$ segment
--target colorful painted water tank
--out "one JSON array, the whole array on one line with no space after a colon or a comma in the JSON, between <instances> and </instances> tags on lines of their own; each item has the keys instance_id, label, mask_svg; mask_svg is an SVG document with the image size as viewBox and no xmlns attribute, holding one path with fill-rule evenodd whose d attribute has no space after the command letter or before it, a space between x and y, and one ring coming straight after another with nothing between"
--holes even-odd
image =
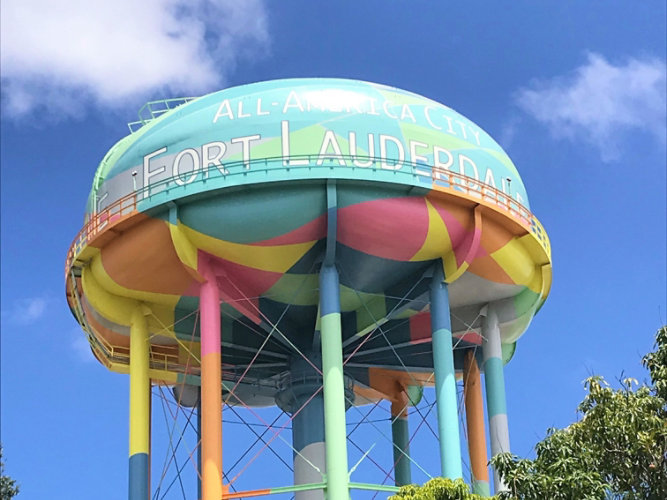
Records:
<instances>
[{"instance_id":1,"label":"colorful painted water tank","mask_svg":"<svg viewBox=\"0 0 667 500\"><path fill-rule=\"evenodd\" d=\"M277 404L291 412L317 405L307 400L314 388L322 386L323 417L383 397L394 401L424 385L436 385L438 399L446 397L447 374L461 377L468 351L487 342L485 327L498 334L491 354L475 349L474 362L501 368L548 295L551 281L551 254L547 234L529 209L528 195L512 160L484 130L455 111L428 98L379 84L338 79L286 79L231 88L193 99L164 101L159 111L152 102L144 111L148 113L106 154L95 175L83 227L67 255L67 298L99 361L114 371L131 374L138 408L145 406L146 383L201 388L208 409L222 406L204 395L218 392L223 401L260 406ZM145 433L137 423L135 452L131 444L131 485L144 468L132 468L132 456L148 455ZM295 449L329 441L306 429ZM448 417L439 409L451 404L438 401L441 436ZM324 464L341 458L316 453ZM327 382L327 370L336 367L335 382ZM436 332L450 332L437 347ZM336 486L321 486L333 499ZM434 301L441 301L444 312L435 311ZM205 356L215 355L207 372Z\"/></svg>"}]
</instances>

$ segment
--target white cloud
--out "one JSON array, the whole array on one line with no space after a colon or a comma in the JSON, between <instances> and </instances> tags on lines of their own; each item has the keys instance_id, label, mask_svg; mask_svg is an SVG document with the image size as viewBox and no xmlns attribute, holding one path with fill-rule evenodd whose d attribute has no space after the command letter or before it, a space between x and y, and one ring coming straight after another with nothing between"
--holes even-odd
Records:
<instances>
[{"instance_id":1,"label":"white cloud","mask_svg":"<svg viewBox=\"0 0 667 500\"><path fill-rule=\"evenodd\" d=\"M10 115L23 115L38 110L75 113L89 100L100 106L118 106L159 91L167 97L182 93L195 95L213 90L224 84L240 57L262 56L268 49L269 41L266 12L262 0L113 0L98 1L80 0L22 0L3 3L0 21L3 106Z\"/></svg>"},{"instance_id":2,"label":"white cloud","mask_svg":"<svg viewBox=\"0 0 667 500\"><path fill-rule=\"evenodd\" d=\"M585 63L568 76L533 82L526 88L520 89L515 96L517 104L526 112L545 125L555 137L568 139L574 141L582 139L597 147L604 161L616 160L619 155L619 136L631 130L647 132L655 137L659 143L665 144L666 96L666 67L664 59L628 59L622 64L614 65L598 54L590 53Z\"/></svg>"},{"instance_id":3,"label":"white cloud","mask_svg":"<svg viewBox=\"0 0 667 500\"><path fill-rule=\"evenodd\" d=\"M47 309L52 302L52 299L45 297L34 297L30 298L18 300L12 304L10 309L2 311L2 316L12 324L24 326L33 324L45 316Z\"/></svg>"}]
</instances>

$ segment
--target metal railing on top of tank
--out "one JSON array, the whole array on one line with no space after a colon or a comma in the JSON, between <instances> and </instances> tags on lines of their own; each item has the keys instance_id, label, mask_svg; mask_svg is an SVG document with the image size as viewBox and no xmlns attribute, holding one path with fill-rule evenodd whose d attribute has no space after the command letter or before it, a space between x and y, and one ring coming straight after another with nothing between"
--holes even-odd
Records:
<instances>
[{"instance_id":1,"label":"metal railing on top of tank","mask_svg":"<svg viewBox=\"0 0 667 500\"><path fill-rule=\"evenodd\" d=\"M401 169L389 170L376 166L360 167L353 164L343 168L390 171L395 174L408 175L414 178L431 178L432 186L441 191L463 195L473 201L481 201L495 206L507 213L527 230L532 233L550 258L551 254L550 244L547 234L539 220L523 205L504 192L475 178L424 164L403 161ZM150 184L128 194L91 216L72 242L67 256L65 273L68 273L72 264L91 239L109 227L113 226L137 210L137 202L149 199L155 195L168 193L171 185L177 178L180 182L176 189L183 190L183 178L177 175ZM208 177L202 176L187 184L211 182L216 179L275 170L275 167L269 167L269 163L282 162L285 171L296 170L331 169L340 165L332 163L342 160L384 162L389 159L376 157L343 155L327 155L328 164L316 165L315 162L319 155L294 155L289 157L274 157L225 163L224 167L227 173ZM310 164L304 165L287 164L291 160L308 160ZM404 166L408 166L409 170L401 171ZM263 164L266 168L256 168Z\"/></svg>"},{"instance_id":2,"label":"metal railing on top of tank","mask_svg":"<svg viewBox=\"0 0 667 500\"><path fill-rule=\"evenodd\" d=\"M135 132L145 125L167 112L172 110L197 98L198 97L180 97L178 98L174 98L150 101L145 104L139 109L138 114L139 120L127 124L131 133Z\"/></svg>"}]
</instances>

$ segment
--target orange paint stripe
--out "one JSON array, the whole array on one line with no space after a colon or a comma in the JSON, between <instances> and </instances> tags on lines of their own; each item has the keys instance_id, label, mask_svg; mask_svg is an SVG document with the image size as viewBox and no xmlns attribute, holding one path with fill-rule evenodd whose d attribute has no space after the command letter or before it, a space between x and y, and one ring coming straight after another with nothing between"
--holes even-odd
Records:
<instances>
[{"instance_id":1,"label":"orange paint stripe","mask_svg":"<svg viewBox=\"0 0 667 500\"><path fill-rule=\"evenodd\" d=\"M465 355L463 381L464 379L464 396L466 412L466 418L468 429L468 444L473 476L475 480L484 480L488 482L487 453L485 435L483 405L479 367L472 351L468 351Z\"/></svg>"},{"instance_id":2,"label":"orange paint stripe","mask_svg":"<svg viewBox=\"0 0 667 500\"><path fill-rule=\"evenodd\" d=\"M228 493L222 494L221 499L223 500L254 497L262 496L271 494L272 489L262 489L260 490L253 490L242 492Z\"/></svg>"},{"instance_id":3,"label":"orange paint stripe","mask_svg":"<svg viewBox=\"0 0 667 500\"><path fill-rule=\"evenodd\" d=\"M206 440L202 448L202 476L204 480L202 484L202 498L206 500L219 498L222 493L222 439L221 416L222 400L220 387L221 373L221 352L213 352L203 356L201 364L202 386L202 438Z\"/></svg>"}]
</instances>

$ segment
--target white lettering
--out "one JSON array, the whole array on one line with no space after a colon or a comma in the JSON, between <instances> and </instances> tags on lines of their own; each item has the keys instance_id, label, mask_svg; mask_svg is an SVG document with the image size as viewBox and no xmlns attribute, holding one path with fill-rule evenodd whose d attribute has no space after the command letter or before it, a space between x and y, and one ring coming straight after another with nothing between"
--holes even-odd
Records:
<instances>
[{"instance_id":1,"label":"white lettering","mask_svg":"<svg viewBox=\"0 0 667 500\"><path fill-rule=\"evenodd\" d=\"M525 206L524 201L519 192L517 192L516 195L516 199L518 203Z\"/></svg>"},{"instance_id":2,"label":"white lettering","mask_svg":"<svg viewBox=\"0 0 667 500\"><path fill-rule=\"evenodd\" d=\"M284 115L290 108L296 108L301 112L305 111L298 95L295 91L290 91L287 98L282 111ZM294 101L292 104L292 100Z\"/></svg>"},{"instance_id":3,"label":"white lettering","mask_svg":"<svg viewBox=\"0 0 667 500\"><path fill-rule=\"evenodd\" d=\"M308 159L295 160L290 158L290 145L289 138L290 134L289 127L289 121L283 120L281 123L281 142L282 148L283 166L287 167L292 166L304 165L308 165Z\"/></svg>"},{"instance_id":4,"label":"white lettering","mask_svg":"<svg viewBox=\"0 0 667 500\"><path fill-rule=\"evenodd\" d=\"M389 117L394 119L398 119L398 116L391 113L390 111L389 104L390 104L389 101L384 101L382 105L382 108L385 114Z\"/></svg>"},{"instance_id":5,"label":"white lettering","mask_svg":"<svg viewBox=\"0 0 667 500\"><path fill-rule=\"evenodd\" d=\"M475 128L470 127L470 130L474 136L476 141L477 145L481 145L479 135L479 130L473 129Z\"/></svg>"},{"instance_id":6,"label":"white lettering","mask_svg":"<svg viewBox=\"0 0 667 500\"><path fill-rule=\"evenodd\" d=\"M231 143L242 143L242 154L244 166L246 169L250 169L250 142L261 139L261 135L257 134L256 135L234 138L231 141Z\"/></svg>"},{"instance_id":7,"label":"white lettering","mask_svg":"<svg viewBox=\"0 0 667 500\"><path fill-rule=\"evenodd\" d=\"M463 138L466 139L467 139L467 135L465 127L465 123L458 120L456 122L459 126L461 130Z\"/></svg>"},{"instance_id":8,"label":"white lettering","mask_svg":"<svg viewBox=\"0 0 667 500\"><path fill-rule=\"evenodd\" d=\"M237 110L238 108L237 118L242 118L249 117L252 116L248 113L243 114L243 101L239 101Z\"/></svg>"},{"instance_id":9,"label":"white lettering","mask_svg":"<svg viewBox=\"0 0 667 500\"><path fill-rule=\"evenodd\" d=\"M102 209L102 203L108 196L109 195L108 192L105 192L104 194L100 196L97 200L97 212L100 212Z\"/></svg>"},{"instance_id":10,"label":"white lettering","mask_svg":"<svg viewBox=\"0 0 667 500\"><path fill-rule=\"evenodd\" d=\"M355 100L351 102L350 101L346 101L345 105L346 107L346 111L348 114L351 113L352 106L358 115L362 113L360 106L359 100Z\"/></svg>"},{"instance_id":11,"label":"white lettering","mask_svg":"<svg viewBox=\"0 0 667 500\"><path fill-rule=\"evenodd\" d=\"M399 170L402 166L405 156L402 142L398 139L392 136L380 134L379 138L380 142L380 146L381 168L389 170ZM397 149L397 153L398 158L395 164L391 165L387 163L387 142L393 142Z\"/></svg>"},{"instance_id":12,"label":"white lettering","mask_svg":"<svg viewBox=\"0 0 667 500\"><path fill-rule=\"evenodd\" d=\"M177 185L183 186L192 182L196 179L200 166L200 161L198 152L194 149L188 148L178 153L174 160L172 168L172 173L174 180ZM192 169L189 177L184 182L180 177L180 166L182 160L186 155L189 156L192 163Z\"/></svg>"},{"instance_id":13,"label":"white lettering","mask_svg":"<svg viewBox=\"0 0 667 500\"><path fill-rule=\"evenodd\" d=\"M493 172L490 168L487 168L485 176L484 183L495 188L496 188L496 184Z\"/></svg>"},{"instance_id":14,"label":"white lettering","mask_svg":"<svg viewBox=\"0 0 667 500\"><path fill-rule=\"evenodd\" d=\"M427 165L428 161L428 157L417 154L417 148L428 148L427 144L421 142L410 140L409 143L410 157L410 161L415 164L421 162Z\"/></svg>"},{"instance_id":15,"label":"white lettering","mask_svg":"<svg viewBox=\"0 0 667 500\"><path fill-rule=\"evenodd\" d=\"M166 146L144 156L143 163L143 174L144 188L149 188L150 182L151 177L162 174L166 171L166 167L167 166L163 165L158 168L154 170L150 170L150 160L155 157L167 151ZM150 197L150 189L146 189L144 194L144 198Z\"/></svg>"},{"instance_id":16,"label":"white lettering","mask_svg":"<svg viewBox=\"0 0 667 500\"><path fill-rule=\"evenodd\" d=\"M368 157L369 157L366 161L362 162L358 160L357 151L356 132L349 132L349 143L350 153L353 157L353 162L355 166L362 167L368 167L372 166L373 162L373 158L375 154L374 145L374 140L372 132L368 134Z\"/></svg>"},{"instance_id":17,"label":"white lettering","mask_svg":"<svg viewBox=\"0 0 667 500\"><path fill-rule=\"evenodd\" d=\"M462 176L474 177L466 174L465 169L466 164L471 166L476 180L479 180L479 176L477 168L475 163L468 157L464 155L460 154L459 157L459 171ZM478 190L480 189L479 183L470 181L468 184L471 189Z\"/></svg>"},{"instance_id":18,"label":"white lettering","mask_svg":"<svg viewBox=\"0 0 667 500\"><path fill-rule=\"evenodd\" d=\"M263 111L262 108L262 98L258 98L257 100L257 104L256 111L257 116L265 116L270 114L269 111Z\"/></svg>"},{"instance_id":19,"label":"white lettering","mask_svg":"<svg viewBox=\"0 0 667 500\"><path fill-rule=\"evenodd\" d=\"M377 100L378 99L372 98L370 100L369 98L370 105L370 109L367 114L379 116L379 113L376 108Z\"/></svg>"},{"instance_id":20,"label":"white lettering","mask_svg":"<svg viewBox=\"0 0 667 500\"><path fill-rule=\"evenodd\" d=\"M433 167L436 171L439 170L449 170L449 169L453 163L453 155L446 149L442 148L438 146L434 146L433 150L434 162ZM440 158L441 153L447 155L447 161L443 163Z\"/></svg>"},{"instance_id":21,"label":"white lettering","mask_svg":"<svg viewBox=\"0 0 667 500\"><path fill-rule=\"evenodd\" d=\"M448 126L447 132L451 134L456 135L456 133L453 128L452 125L452 119L449 117L445 115L444 114L444 118L447 120Z\"/></svg>"},{"instance_id":22,"label":"white lettering","mask_svg":"<svg viewBox=\"0 0 667 500\"><path fill-rule=\"evenodd\" d=\"M338 164L345 167L345 162L342 157L342 153L334 132L330 130L327 130L324 137L318 156L317 165L322 165L325 158L338 159ZM329 146L333 148L334 154L328 153Z\"/></svg>"},{"instance_id":23,"label":"white lettering","mask_svg":"<svg viewBox=\"0 0 667 500\"><path fill-rule=\"evenodd\" d=\"M429 113L433 108L431 107L425 107L424 110L424 114L427 121L431 127L437 130L442 130L442 127L437 126L432 120Z\"/></svg>"},{"instance_id":24,"label":"white lettering","mask_svg":"<svg viewBox=\"0 0 667 500\"><path fill-rule=\"evenodd\" d=\"M405 104L404 104L402 108L401 117L400 119L403 120L407 117L414 123L416 123L416 120L411 110L410 109L409 105Z\"/></svg>"},{"instance_id":25,"label":"white lettering","mask_svg":"<svg viewBox=\"0 0 667 500\"><path fill-rule=\"evenodd\" d=\"M226 152L226 144L223 142L215 141L203 145L202 150L204 178L208 178L209 174L208 170L210 165L216 166L220 173L224 175L228 174L228 171L220 161ZM213 148L217 148L217 154L213 157L211 157L211 151Z\"/></svg>"},{"instance_id":26,"label":"white lettering","mask_svg":"<svg viewBox=\"0 0 667 500\"><path fill-rule=\"evenodd\" d=\"M213 123L217 123L218 118L227 117L231 120L235 119L234 118L233 113L230 106L229 100L225 99L220 105L213 120Z\"/></svg>"}]
</instances>

